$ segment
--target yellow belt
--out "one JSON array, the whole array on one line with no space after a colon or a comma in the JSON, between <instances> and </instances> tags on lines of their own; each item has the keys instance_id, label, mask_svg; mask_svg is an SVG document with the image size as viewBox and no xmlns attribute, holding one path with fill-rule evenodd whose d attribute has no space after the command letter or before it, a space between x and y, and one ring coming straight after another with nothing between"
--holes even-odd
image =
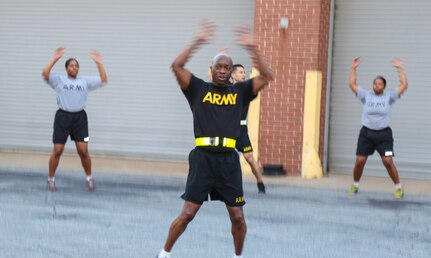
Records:
<instances>
[{"instance_id":1,"label":"yellow belt","mask_svg":"<svg viewBox=\"0 0 431 258\"><path fill-rule=\"evenodd\" d=\"M196 145L197 146L213 146L218 147L235 148L236 144L236 140L234 139L223 137L200 137L195 139Z\"/></svg>"}]
</instances>

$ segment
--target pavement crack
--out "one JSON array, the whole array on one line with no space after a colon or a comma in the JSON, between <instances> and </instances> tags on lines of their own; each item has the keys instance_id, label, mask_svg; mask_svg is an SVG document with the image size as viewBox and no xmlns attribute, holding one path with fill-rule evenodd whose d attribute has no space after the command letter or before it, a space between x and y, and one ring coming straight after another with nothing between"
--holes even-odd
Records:
<instances>
[{"instance_id":1,"label":"pavement crack","mask_svg":"<svg viewBox=\"0 0 431 258\"><path fill-rule=\"evenodd\" d=\"M56 206L54 201L53 208L53 219L55 219L57 214L56 210Z\"/></svg>"}]
</instances>

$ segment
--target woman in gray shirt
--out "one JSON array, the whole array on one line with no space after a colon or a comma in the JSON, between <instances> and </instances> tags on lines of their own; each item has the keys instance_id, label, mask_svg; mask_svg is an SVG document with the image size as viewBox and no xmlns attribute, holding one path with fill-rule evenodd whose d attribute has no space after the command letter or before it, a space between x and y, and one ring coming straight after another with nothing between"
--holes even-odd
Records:
<instances>
[{"instance_id":1,"label":"woman in gray shirt","mask_svg":"<svg viewBox=\"0 0 431 258\"><path fill-rule=\"evenodd\" d=\"M43 70L42 75L45 80L57 94L57 104L59 108L56 113L54 121L53 140L53 150L49 162L49 175L47 185L49 190L53 191L57 191L55 184L55 172L58 166L60 158L64 150L65 144L69 135L75 143L77 151L86 174L87 186L90 192L94 191L94 182L91 172L91 159L88 150L88 144L89 140L87 115L84 109L87 103L87 96L88 92L96 89L106 84L107 80L106 72L102 63L102 59L99 53L95 51L91 52L91 56L98 68L99 76L78 76L79 68L79 64L77 60L73 58L68 59L65 64L67 75L51 73L51 69L55 64L64 54L64 48L57 48L52 59Z\"/></svg>"},{"instance_id":2,"label":"woman in gray shirt","mask_svg":"<svg viewBox=\"0 0 431 258\"><path fill-rule=\"evenodd\" d=\"M363 172L368 156L373 154L376 149L379 153L383 163L395 185L395 189L394 198L402 198L404 195L404 191L401 185L397 169L394 164L393 159L394 154L393 149L393 140L392 131L389 125L390 118L389 115L391 106L404 92L408 86L407 80L402 61L398 59L394 59L392 63L397 70L400 78L400 83L398 89L393 89L385 92L386 84L386 80L381 76L377 76L373 82L373 91L367 90L357 85L356 78L356 70L360 63L360 57L355 57L352 62L351 67L349 84L351 89L356 95L363 105L362 118L362 127L359 134L356 153L356 159L353 171L353 177L354 181L349 190L349 194L356 194L359 189L359 182Z\"/></svg>"}]
</instances>

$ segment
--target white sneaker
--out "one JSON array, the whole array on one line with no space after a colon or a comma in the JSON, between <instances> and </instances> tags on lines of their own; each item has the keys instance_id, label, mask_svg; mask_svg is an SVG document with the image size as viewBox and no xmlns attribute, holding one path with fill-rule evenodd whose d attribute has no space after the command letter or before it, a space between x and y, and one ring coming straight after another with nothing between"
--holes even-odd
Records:
<instances>
[{"instance_id":1,"label":"white sneaker","mask_svg":"<svg viewBox=\"0 0 431 258\"><path fill-rule=\"evenodd\" d=\"M49 191L56 192L57 190L56 186L55 185L55 181L51 180L48 180L47 183L47 190Z\"/></svg>"},{"instance_id":2,"label":"white sneaker","mask_svg":"<svg viewBox=\"0 0 431 258\"><path fill-rule=\"evenodd\" d=\"M94 192L95 188L95 186L93 178L89 179L91 180L87 180L87 185L89 193L90 192Z\"/></svg>"}]
</instances>

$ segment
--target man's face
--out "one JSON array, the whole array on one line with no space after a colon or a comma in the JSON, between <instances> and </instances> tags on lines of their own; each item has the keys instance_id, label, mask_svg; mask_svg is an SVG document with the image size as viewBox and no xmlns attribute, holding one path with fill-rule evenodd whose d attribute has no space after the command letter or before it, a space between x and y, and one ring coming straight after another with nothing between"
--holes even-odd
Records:
<instances>
[{"instance_id":1,"label":"man's face","mask_svg":"<svg viewBox=\"0 0 431 258\"><path fill-rule=\"evenodd\" d=\"M231 81L234 83L244 81L246 78L246 76L244 68L240 67L236 67L235 71L232 72L231 76L233 80Z\"/></svg>"},{"instance_id":2,"label":"man's face","mask_svg":"<svg viewBox=\"0 0 431 258\"><path fill-rule=\"evenodd\" d=\"M216 59L211 68L212 76L213 83L218 86L223 86L227 84L228 83L231 76L232 67L232 63L231 59L227 56L221 56Z\"/></svg>"},{"instance_id":3,"label":"man's face","mask_svg":"<svg viewBox=\"0 0 431 258\"><path fill-rule=\"evenodd\" d=\"M66 69L67 73L69 77L76 78L77 75L79 71L79 65L75 60L71 60L73 61L70 61Z\"/></svg>"}]
</instances>

